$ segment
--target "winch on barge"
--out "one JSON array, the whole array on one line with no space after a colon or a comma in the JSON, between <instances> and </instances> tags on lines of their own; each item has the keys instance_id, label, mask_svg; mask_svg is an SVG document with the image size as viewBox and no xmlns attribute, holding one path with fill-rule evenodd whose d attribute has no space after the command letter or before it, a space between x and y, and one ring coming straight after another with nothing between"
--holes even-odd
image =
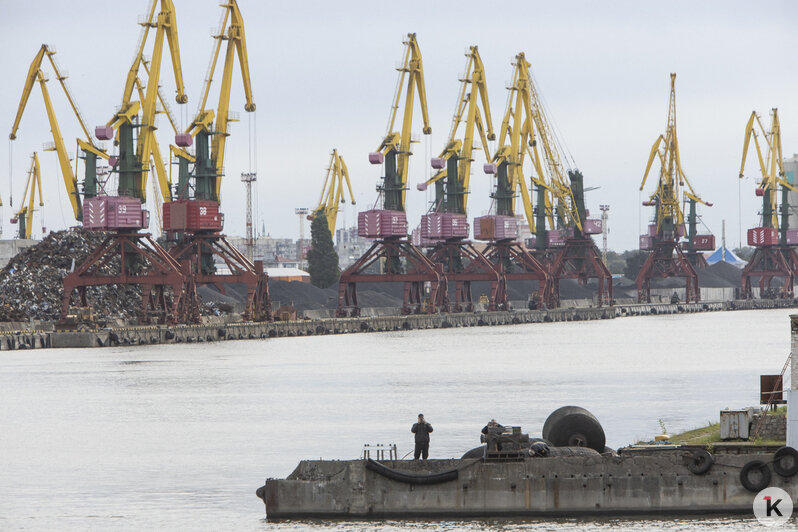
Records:
<instances>
[{"instance_id":1,"label":"winch on barge","mask_svg":"<svg viewBox=\"0 0 798 532\"><path fill-rule=\"evenodd\" d=\"M604 447L604 433L591 413L576 407L563 407L551 415L562 430L544 425L543 435L552 441L533 438L521 433L520 427L510 427L499 433L490 433L482 440L487 444L467 452L462 458L422 461L361 459L344 461L322 460L302 461L286 479L269 479L256 493L263 499L269 520L308 518L387 518L498 517L655 514L750 513L755 493L769 486L780 487L795 497L798 493L792 478L798 471L798 452L789 447L737 446L734 451L709 453L704 447L675 445L633 446L615 452Z\"/></svg>"}]
</instances>

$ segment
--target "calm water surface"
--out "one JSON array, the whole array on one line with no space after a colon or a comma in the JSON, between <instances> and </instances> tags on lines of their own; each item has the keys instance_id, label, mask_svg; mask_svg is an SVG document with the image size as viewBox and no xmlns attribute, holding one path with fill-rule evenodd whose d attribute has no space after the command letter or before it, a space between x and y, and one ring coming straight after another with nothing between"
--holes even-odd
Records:
<instances>
[{"instance_id":1,"label":"calm water surface","mask_svg":"<svg viewBox=\"0 0 798 532\"><path fill-rule=\"evenodd\" d=\"M0 351L0 530L253 530L325 528L340 530L594 530L660 528L675 530L720 528L746 530L756 523L748 519L607 520L380 522L266 523L263 504L253 493L266 477L287 476L301 458L357 458L364 443L397 443L400 456L412 450L410 426L421 411L433 425L431 457L456 457L479 443L479 430L491 416L537 435L550 411L573 403L591 410L603 424L610 447L652 438L660 429L660 418L672 434L717 420L719 409L757 404L759 374L780 372L789 350L789 310L776 310L630 318L602 321L226 342L222 343L81 350Z\"/></svg>"}]
</instances>

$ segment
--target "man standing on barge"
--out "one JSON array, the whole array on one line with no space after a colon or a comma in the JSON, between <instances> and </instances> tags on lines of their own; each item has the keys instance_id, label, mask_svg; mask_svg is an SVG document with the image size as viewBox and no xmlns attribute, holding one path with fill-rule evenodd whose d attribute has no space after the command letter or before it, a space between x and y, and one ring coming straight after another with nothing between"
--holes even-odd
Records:
<instances>
[{"instance_id":1,"label":"man standing on barge","mask_svg":"<svg viewBox=\"0 0 798 532\"><path fill-rule=\"evenodd\" d=\"M418 422L414 424L411 429L411 432L415 434L415 442L414 459L418 460L420 456L425 460L427 460L429 452L429 442L430 440L429 433L433 432L433 427L429 423L425 421L423 414L418 414Z\"/></svg>"}]
</instances>

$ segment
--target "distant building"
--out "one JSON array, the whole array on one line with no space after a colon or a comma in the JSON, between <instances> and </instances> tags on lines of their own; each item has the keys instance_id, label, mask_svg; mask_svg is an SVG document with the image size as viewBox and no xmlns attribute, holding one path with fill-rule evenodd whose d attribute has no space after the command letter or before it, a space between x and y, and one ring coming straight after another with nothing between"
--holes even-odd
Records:
<instances>
[{"instance_id":1,"label":"distant building","mask_svg":"<svg viewBox=\"0 0 798 532\"><path fill-rule=\"evenodd\" d=\"M263 260L265 267L278 266L281 260L297 261L297 242L289 238L274 238L268 235L255 238L253 260ZM244 237L228 237L228 241L234 246L242 252L246 254L246 245Z\"/></svg>"},{"instance_id":2,"label":"distant building","mask_svg":"<svg viewBox=\"0 0 798 532\"><path fill-rule=\"evenodd\" d=\"M270 280L289 281L296 281L310 283L310 275L304 271L294 267L279 267L277 268L266 268L266 272L268 275Z\"/></svg>"},{"instance_id":3,"label":"distant building","mask_svg":"<svg viewBox=\"0 0 798 532\"><path fill-rule=\"evenodd\" d=\"M339 258L339 267L343 270L352 264L361 256L365 253L372 244L373 240L360 237L357 233L357 227L351 227L336 230L335 245Z\"/></svg>"}]
</instances>

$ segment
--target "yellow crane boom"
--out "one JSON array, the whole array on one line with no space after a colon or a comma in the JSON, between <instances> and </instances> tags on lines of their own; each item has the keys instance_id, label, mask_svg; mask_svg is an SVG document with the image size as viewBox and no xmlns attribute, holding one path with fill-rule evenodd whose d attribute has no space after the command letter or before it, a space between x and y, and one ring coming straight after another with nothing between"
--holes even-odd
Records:
<instances>
[{"instance_id":1,"label":"yellow crane boom","mask_svg":"<svg viewBox=\"0 0 798 532\"><path fill-rule=\"evenodd\" d=\"M465 75L461 80L461 86L447 144L441 153L438 161L433 161L442 169L417 188L424 190L428 186L446 178L446 211L466 214L475 132L475 128L480 137L486 160L492 161L488 140L495 140L488 96L484 67L477 46L471 46L467 56ZM457 174L450 176L446 164L453 156L457 164ZM439 197L444 191L440 185L436 190L436 209L440 209L444 197ZM460 124L465 124L462 140L456 138ZM480 103L483 111L480 111Z\"/></svg>"},{"instance_id":2,"label":"yellow crane boom","mask_svg":"<svg viewBox=\"0 0 798 532\"><path fill-rule=\"evenodd\" d=\"M758 188L763 196L763 223L765 227L779 228L777 192L779 185L794 192L798 192L796 188L785 179L780 131L780 123L778 113L778 109L774 108L771 112L771 123L770 128L766 129L759 115L753 111L746 125L741 164L739 177L743 179L746 160L749 149L751 139L753 139L759 165L760 173ZM767 148L764 154L759 140L760 134L763 138Z\"/></svg>"},{"instance_id":3,"label":"yellow crane boom","mask_svg":"<svg viewBox=\"0 0 798 532\"><path fill-rule=\"evenodd\" d=\"M225 10L219 31L214 37L217 41L214 45L207 77L204 84L202 96L197 114L185 131L185 135L192 137L199 137L195 150L194 162L195 194L198 198L220 201L221 177L224 173L224 159L229 122L235 120L230 116L229 107L235 58L237 57L240 68L245 96L245 111L254 112L256 108L252 93L243 19L236 0L228 0L220 5ZM223 41L228 41L222 72L217 110L206 109L208 99ZM187 151L176 147L172 150L183 162L183 167L187 169ZM187 186L188 175L184 173L179 179L178 188L187 193ZM186 148L190 142L178 140L182 135L178 134L177 143Z\"/></svg>"},{"instance_id":4,"label":"yellow crane boom","mask_svg":"<svg viewBox=\"0 0 798 532\"><path fill-rule=\"evenodd\" d=\"M159 85L164 43L165 39L170 51L177 93L176 101L182 104L188 100L184 88L174 5L171 0L153 0L146 22L142 23L143 29L136 55L129 71L123 91L122 105L119 110L106 124L115 130L117 142L125 145L123 152L132 152L133 137L132 132L134 122L139 119L140 130L134 157L122 156L119 160L119 193L133 195L145 201L147 177L150 167L150 160L153 159L162 195L170 197L170 183L155 135L155 117L158 112L157 103L160 99L163 107L174 127L173 120L160 93ZM150 28L156 29L151 58L148 64L142 59ZM137 72L142 65L147 73L147 84L142 84ZM135 90L138 94L139 101L131 100ZM160 10L156 15L155 10L160 1Z\"/></svg>"},{"instance_id":5,"label":"yellow crane boom","mask_svg":"<svg viewBox=\"0 0 798 532\"><path fill-rule=\"evenodd\" d=\"M405 211L406 192L411 140L411 133L415 94L418 93L423 122L423 132L426 136L431 133L427 108L422 56L414 33L408 35L404 42L405 52L401 67L397 69L400 73L393 101L386 134L376 151L382 155L386 163L386 173L383 188L385 194L384 209ZM405 78L407 78L401 132L393 131L400 104Z\"/></svg>"},{"instance_id":6,"label":"yellow crane boom","mask_svg":"<svg viewBox=\"0 0 798 532\"><path fill-rule=\"evenodd\" d=\"M498 146L493 159L494 170L497 175L496 188L492 196L496 202L496 214L515 217L516 192L521 197L526 218L531 231L535 232L535 222L530 193L523 174L523 166L527 149L533 143L532 132L533 121L530 88L529 63L522 52L515 57L512 84L507 88L510 92L498 137ZM531 157L538 176L544 176L539 157Z\"/></svg>"},{"instance_id":7,"label":"yellow crane boom","mask_svg":"<svg viewBox=\"0 0 798 532\"><path fill-rule=\"evenodd\" d=\"M321 215L325 216L331 233L334 237L338 211L340 203L345 203L344 192L344 183L345 183L349 193L350 200L352 205L356 204L352 191L348 170L342 156L334 149L331 155L330 161L318 205L312 212L309 218Z\"/></svg>"},{"instance_id":8,"label":"yellow crane boom","mask_svg":"<svg viewBox=\"0 0 798 532\"><path fill-rule=\"evenodd\" d=\"M665 134L659 135L652 146L640 188L641 192L643 190L655 159L659 161L660 167L660 173L656 188L650 197L646 204L656 206L656 221L658 234L666 233L665 239L678 239L678 227L684 223L684 212L680 205L682 188L686 185L687 189L683 194L684 198L691 199L709 206L710 204L700 199L685 175L681 165L679 150L676 124L675 73L671 73L669 108Z\"/></svg>"},{"instance_id":9,"label":"yellow crane boom","mask_svg":"<svg viewBox=\"0 0 798 532\"><path fill-rule=\"evenodd\" d=\"M30 239L32 232L33 217L36 192L38 189L39 205L40 207L44 205L42 191L39 160L36 151L31 155L31 165L27 175L27 179L22 202L21 207L11 220L11 223L19 223L19 238L24 239Z\"/></svg>"},{"instance_id":10,"label":"yellow crane boom","mask_svg":"<svg viewBox=\"0 0 798 532\"><path fill-rule=\"evenodd\" d=\"M539 91L534 81L530 75L528 82L530 98L532 123L530 129L530 138L527 149L537 173L542 169L546 171L545 175L538 173L536 183L545 183L547 211L550 227L554 229L553 211L551 205L554 199L558 199L558 222L575 227L581 231L583 222L571 184L569 170L564 165L558 141L550 124L542 103Z\"/></svg>"},{"instance_id":11,"label":"yellow crane boom","mask_svg":"<svg viewBox=\"0 0 798 532\"><path fill-rule=\"evenodd\" d=\"M92 138L65 83L66 77L61 74L52 56L55 52L51 51L47 45L43 44L31 63L26 79L18 108L9 138L15 140L25 108L34 84L38 82L40 86L57 156L69 199L76 219L82 220L82 209L76 176L72 169L70 161L47 87L47 80L41 68L44 57L48 58L65 93L88 139Z\"/></svg>"}]
</instances>

